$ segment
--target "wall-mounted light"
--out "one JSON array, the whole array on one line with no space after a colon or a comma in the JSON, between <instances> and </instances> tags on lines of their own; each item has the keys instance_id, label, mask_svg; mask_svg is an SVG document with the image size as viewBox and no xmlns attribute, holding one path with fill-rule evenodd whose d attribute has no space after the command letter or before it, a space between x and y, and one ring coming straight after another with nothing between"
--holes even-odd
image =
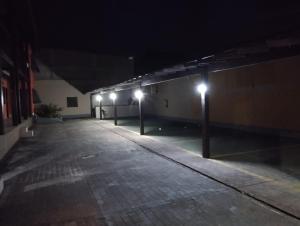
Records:
<instances>
[{"instance_id":1,"label":"wall-mounted light","mask_svg":"<svg viewBox=\"0 0 300 226\"><path fill-rule=\"evenodd\" d=\"M110 92L109 98L114 101L117 99L117 94L113 92L111 94Z\"/></svg>"},{"instance_id":2,"label":"wall-mounted light","mask_svg":"<svg viewBox=\"0 0 300 226\"><path fill-rule=\"evenodd\" d=\"M200 93L202 96L207 92L208 88L206 84L204 83L202 83L196 86L198 87L196 88L198 93Z\"/></svg>"},{"instance_id":3,"label":"wall-mounted light","mask_svg":"<svg viewBox=\"0 0 300 226\"><path fill-rule=\"evenodd\" d=\"M144 96L144 92L143 94L142 90L139 89L135 91L134 94L135 98L139 100L141 100Z\"/></svg>"}]
</instances>

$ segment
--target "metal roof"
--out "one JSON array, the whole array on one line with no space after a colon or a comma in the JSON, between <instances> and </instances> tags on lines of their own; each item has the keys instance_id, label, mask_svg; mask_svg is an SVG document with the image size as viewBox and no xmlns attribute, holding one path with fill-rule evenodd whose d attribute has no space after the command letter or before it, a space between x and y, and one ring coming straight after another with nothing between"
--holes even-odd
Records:
<instances>
[{"instance_id":1,"label":"metal roof","mask_svg":"<svg viewBox=\"0 0 300 226\"><path fill-rule=\"evenodd\" d=\"M121 83L116 84L112 86L104 87L95 90L91 93L108 92L113 90L117 91L159 83L182 77L199 73L205 68L210 72L215 72L239 67L243 67L290 56L300 55L300 35L297 34L293 36L269 39L261 43L253 43L232 49L227 50L213 55L207 56L167 68L142 75L134 76L130 79Z\"/></svg>"}]
</instances>

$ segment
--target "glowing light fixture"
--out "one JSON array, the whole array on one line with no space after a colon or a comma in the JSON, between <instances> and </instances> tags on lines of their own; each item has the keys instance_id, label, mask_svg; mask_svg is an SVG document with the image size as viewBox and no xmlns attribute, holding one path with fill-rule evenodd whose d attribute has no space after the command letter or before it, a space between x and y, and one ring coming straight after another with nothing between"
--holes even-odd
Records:
<instances>
[{"instance_id":1,"label":"glowing light fixture","mask_svg":"<svg viewBox=\"0 0 300 226\"><path fill-rule=\"evenodd\" d=\"M110 93L109 98L114 101L116 100L117 96L117 94L113 92L114 93Z\"/></svg>"},{"instance_id":2,"label":"glowing light fixture","mask_svg":"<svg viewBox=\"0 0 300 226\"><path fill-rule=\"evenodd\" d=\"M96 95L96 100L99 102L101 102L103 98L102 97L101 95Z\"/></svg>"},{"instance_id":3,"label":"glowing light fixture","mask_svg":"<svg viewBox=\"0 0 300 226\"><path fill-rule=\"evenodd\" d=\"M143 94L142 90L138 89L140 90L136 90L134 94L135 95L135 99L136 97L139 101L140 100L144 97L144 92Z\"/></svg>"},{"instance_id":4,"label":"glowing light fixture","mask_svg":"<svg viewBox=\"0 0 300 226\"><path fill-rule=\"evenodd\" d=\"M203 95L207 92L208 88L206 84L204 83L202 83L198 85L197 88L197 92L198 92L202 95Z\"/></svg>"}]
</instances>

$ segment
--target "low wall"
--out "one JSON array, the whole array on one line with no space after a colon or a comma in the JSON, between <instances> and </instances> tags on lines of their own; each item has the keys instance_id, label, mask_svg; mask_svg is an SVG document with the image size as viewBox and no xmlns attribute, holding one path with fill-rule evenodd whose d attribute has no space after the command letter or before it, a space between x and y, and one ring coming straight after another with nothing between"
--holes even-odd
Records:
<instances>
[{"instance_id":1,"label":"low wall","mask_svg":"<svg viewBox=\"0 0 300 226\"><path fill-rule=\"evenodd\" d=\"M86 118L90 118L91 116L90 112L89 114L85 114L71 115L64 115L61 117L65 120L66 119L77 119Z\"/></svg>"},{"instance_id":2,"label":"low wall","mask_svg":"<svg viewBox=\"0 0 300 226\"><path fill-rule=\"evenodd\" d=\"M3 135L0 135L0 160L4 159L3 158L9 151L20 138L25 132L26 128L32 126L32 119L28 119L12 129L10 131Z\"/></svg>"}]
</instances>

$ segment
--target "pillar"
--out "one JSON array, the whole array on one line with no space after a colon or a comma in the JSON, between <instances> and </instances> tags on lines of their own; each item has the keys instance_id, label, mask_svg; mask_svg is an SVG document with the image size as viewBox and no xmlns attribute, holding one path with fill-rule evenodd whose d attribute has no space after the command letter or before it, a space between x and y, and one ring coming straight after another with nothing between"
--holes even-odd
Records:
<instances>
[{"instance_id":1,"label":"pillar","mask_svg":"<svg viewBox=\"0 0 300 226\"><path fill-rule=\"evenodd\" d=\"M114 125L117 125L117 106L115 102L115 100L113 100L114 116Z\"/></svg>"},{"instance_id":2,"label":"pillar","mask_svg":"<svg viewBox=\"0 0 300 226\"><path fill-rule=\"evenodd\" d=\"M103 118L102 113L102 101L100 101L100 107L99 105L100 109L100 120L104 119Z\"/></svg>"},{"instance_id":3,"label":"pillar","mask_svg":"<svg viewBox=\"0 0 300 226\"><path fill-rule=\"evenodd\" d=\"M141 97L139 100L139 111L140 127L140 135L144 135L144 116L143 105L143 101Z\"/></svg>"},{"instance_id":4,"label":"pillar","mask_svg":"<svg viewBox=\"0 0 300 226\"><path fill-rule=\"evenodd\" d=\"M201 94L201 103L202 119L201 117L202 123L202 152L203 158L209 158L210 156L210 145L209 126L209 99L208 92L203 92L205 93ZM206 67L204 68L203 69L201 75L202 83L208 85L208 68Z\"/></svg>"}]
</instances>

